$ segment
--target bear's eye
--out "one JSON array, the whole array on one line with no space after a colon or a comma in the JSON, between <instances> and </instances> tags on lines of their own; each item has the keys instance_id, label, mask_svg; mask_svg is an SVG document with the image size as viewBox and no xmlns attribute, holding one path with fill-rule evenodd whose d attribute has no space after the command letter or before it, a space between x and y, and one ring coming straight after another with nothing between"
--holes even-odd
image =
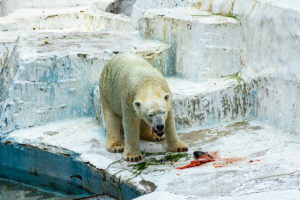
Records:
<instances>
[{"instance_id":1,"label":"bear's eye","mask_svg":"<svg viewBox=\"0 0 300 200\"><path fill-rule=\"evenodd\" d=\"M165 111L161 111L161 114L165 114Z\"/></svg>"},{"instance_id":2,"label":"bear's eye","mask_svg":"<svg viewBox=\"0 0 300 200\"><path fill-rule=\"evenodd\" d=\"M153 117L153 114L148 114L148 117L151 118Z\"/></svg>"}]
</instances>

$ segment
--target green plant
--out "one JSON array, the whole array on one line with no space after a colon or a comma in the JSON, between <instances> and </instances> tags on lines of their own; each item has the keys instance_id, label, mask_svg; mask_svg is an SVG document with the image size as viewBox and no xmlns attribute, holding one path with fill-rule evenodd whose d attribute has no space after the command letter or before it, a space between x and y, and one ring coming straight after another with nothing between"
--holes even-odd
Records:
<instances>
[{"instance_id":1,"label":"green plant","mask_svg":"<svg viewBox=\"0 0 300 200\"><path fill-rule=\"evenodd\" d=\"M127 165L128 168L125 168L120 170L113 175L115 175L125 170L131 172L132 176L127 179L127 182L136 177L144 173L146 174L159 171L166 171L163 169L152 169L149 171L145 172L145 170L149 168L151 166L165 165L170 164L172 165L177 162L184 157L187 161L190 157L190 155L186 153L168 153L164 152L150 153L145 153L144 151L143 156L144 154L144 159L140 162L132 164ZM110 164L105 170L106 170L114 164L123 162L123 158Z\"/></svg>"},{"instance_id":2,"label":"green plant","mask_svg":"<svg viewBox=\"0 0 300 200\"><path fill-rule=\"evenodd\" d=\"M228 76L229 79L233 79L237 81L240 88L242 92L244 91L242 86L243 85L241 84L245 82L243 78L239 75L239 72L237 72L233 74Z\"/></svg>"}]
</instances>

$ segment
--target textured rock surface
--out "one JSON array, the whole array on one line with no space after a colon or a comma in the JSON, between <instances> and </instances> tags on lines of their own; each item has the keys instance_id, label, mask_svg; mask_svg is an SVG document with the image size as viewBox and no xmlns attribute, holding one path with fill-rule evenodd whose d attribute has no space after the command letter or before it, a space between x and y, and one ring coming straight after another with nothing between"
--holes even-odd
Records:
<instances>
[{"instance_id":1,"label":"textured rock surface","mask_svg":"<svg viewBox=\"0 0 300 200\"><path fill-rule=\"evenodd\" d=\"M233 18L216 15L206 11L201 11L195 8L173 8L171 9L156 9L146 11L140 21L139 29L143 37L167 42L171 44L175 68L170 73L176 74L182 77L202 82L212 78L217 78L227 76L235 73L241 70L243 63L241 44L241 29L239 21Z\"/></svg>"},{"instance_id":2,"label":"textured rock surface","mask_svg":"<svg viewBox=\"0 0 300 200\"><path fill-rule=\"evenodd\" d=\"M255 76L259 75L264 76L270 76L279 78L283 80L300 81L300 71L299 67L300 59L299 55L300 51L300 47L299 43L300 39L300 2L292 0L285 1L281 0L277 1L251 1L237 0L234 5L233 13L241 18L243 39L247 58L246 56L247 73Z\"/></svg>"},{"instance_id":3,"label":"textured rock surface","mask_svg":"<svg viewBox=\"0 0 300 200\"><path fill-rule=\"evenodd\" d=\"M252 88L250 93L255 97L255 102L252 106L253 113L256 119L271 125L281 128L286 131L299 134L300 132L300 105L299 101L300 95L300 81L282 80L281 78L267 77L260 77L251 81L250 87Z\"/></svg>"},{"instance_id":4,"label":"textured rock surface","mask_svg":"<svg viewBox=\"0 0 300 200\"><path fill-rule=\"evenodd\" d=\"M232 123L235 121L241 121L253 117L253 108L252 106L256 97L249 93L251 86L247 88L243 85L238 84L236 80L228 79L212 79L204 83L197 83L176 78L169 78L168 81L170 87L173 95L173 106L176 122L176 126L178 130L198 130L204 127L216 127L228 123Z\"/></svg>"}]
</instances>

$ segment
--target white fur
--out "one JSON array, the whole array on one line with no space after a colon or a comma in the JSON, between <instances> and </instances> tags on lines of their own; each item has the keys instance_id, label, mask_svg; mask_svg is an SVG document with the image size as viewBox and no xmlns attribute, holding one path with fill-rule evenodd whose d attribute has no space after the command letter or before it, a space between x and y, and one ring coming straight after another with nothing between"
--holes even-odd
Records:
<instances>
[{"instance_id":1,"label":"white fur","mask_svg":"<svg viewBox=\"0 0 300 200\"><path fill-rule=\"evenodd\" d=\"M172 108L172 100L170 90L162 74L150 65L146 60L139 56L128 53L124 53L116 56L109 61L105 66L102 72L100 80L100 97L103 108L107 134L107 138L106 147L109 152L121 152L124 146L120 134L120 126L123 126L125 138L125 144L124 159L132 161L137 161L141 159L139 142L140 138L152 141L161 139L152 136L152 127L157 123L165 123L165 134L169 151L187 151L187 145L180 141L176 133L175 124Z\"/></svg>"}]
</instances>

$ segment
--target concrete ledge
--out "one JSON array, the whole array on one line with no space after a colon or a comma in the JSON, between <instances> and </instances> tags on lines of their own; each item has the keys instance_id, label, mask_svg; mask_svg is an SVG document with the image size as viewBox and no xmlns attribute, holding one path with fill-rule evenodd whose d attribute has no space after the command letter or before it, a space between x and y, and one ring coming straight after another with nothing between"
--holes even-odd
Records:
<instances>
[{"instance_id":1,"label":"concrete ledge","mask_svg":"<svg viewBox=\"0 0 300 200\"><path fill-rule=\"evenodd\" d=\"M66 31L75 31L79 32L90 31L132 31L130 23L130 18L127 16L122 14L118 15L102 11L95 7L78 7L56 8L31 8L19 9L14 13L5 17L0 18L0 30L3 31L26 31L48 31L52 30L53 32Z\"/></svg>"},{"instance_id":2,"label":"concrete ledge","mask_svg":"<svg viewBox=\"0 0 300 200\"><path fill-rule=\"evenodd\" d=\"M154 39L172 44L172 57L174 60L174 69L171 71L178 76L197 81L204 82L211 78L219 78L239 72L242 68L243 64L243 51L241 47L241 29L239 21L233 18L216 15L212 13L193 8L174 8L170 9L159 9L147 10L139 22L139 30L143 37L150 39Z\"/></svg>"},{"instance_id":3,"label":"concrete ledge","mask_svg":"<svg viewBox=\"0 0 300 200\"><path fill-rule=\"evenodd\" d=\"M172 194L191 199L199 199L233 198L237 199L242 196L246 198L254 192L262 195L275 194L274 198L282 195L278 191L299 189L299 151L299 135L286 133L278 129L255 122L241 122L212 129L204 129L199 131L179 134L180 138L190 145L188 155L200 148L205 151L219 151L220 158L241 158L240 162L227 162L218 159L214 162L198 167L182 170L175 169L190 162L192 158L188 160L182 159L175 163L163 163L147 167L139 176L135 177L130 163L121 160L121 154L113 154L105 151L105 134L93 118L80 118L71 120L55 122L43 126L19 130L10 133L1 139L0 151L1 159L6 165L32 172L28 180L37 178L36 174L49 175L62 178L80 189L80 185L92 191L106 192L118 198L122 195L126 199L130 199L146 193L155 192L162 192L166 195ZM166 151L166 142L147 142L141 141L141 151L155 154L149 157L145 156L141 163L150 159L160 160ZM82 180L75 177L69 178L75 175L80 175ZM25 154L33 155L27 158ZM162 154L155 155L158 151ZM155 199L155 193L151 196ZM46 166L47 161L51 162Z\"/></svg>"},{"instance_id":4,"label":"concrete ledge","mask_svg":"<svg viewBox=\"0 0 300 200\"><path fill-rule=\"evenodd\" d=\"M0 128L2 132L7 132L17 128L28 127L42 124L50 121L81 116L94 116L95 110L92 101L94 88L98 82L103 67L108 60L115 55L121 52L130 52L139 54L143 56L154 66L162 70L169 64L168 55L169 45L158 42L144 40L134 33L122 32L103 32L81 33L31 33L23 33L16 46L15 53L11 55L13 61L7 69L15 72L10 74L7 80L14 80L9 84L4 85L10 93L2 99L2 111L0 123Z\"/></svg>"},{"instance_id":5,"label":"concrete ledge","mask_svg":"<svg viewBox=\"0 0 300 200\"><path fill-rule=\"evenodd\" d=\"M230 78L216 79L211 79L206 82L200 83L177 78L169 78L167 79L173 95L173 109L175 114L176 126L178 130L186 131L203 129L205 127L215 127L224 124L236 122L255 117L253 114L253 110L252 106L256 98L254 93L249 92L255 88L252 84L247 85L242 83L239 83L235 80Z\"/></svg>"},{"instance_id":6,"label":"concrete ledge","mask_svg":"<svg viewBox=\"0 0 300 200\"><path fill-rule=\"evenodd\" d=\"M114 2L114 0L84 0L86 1L78 0L54 0L50 1L46 0L29 0L25 1L21 0L2 0L1 4L2 14L5 16L10 14L19 9L26 8L59 8L68 7L89 6L95 6L104 11L110 4Z\"/></svg>"},{"instance_id":7,"label":"concrete ledge","mask_svg":"<svg viewBox=\"0 0 300 200\"><path fill-rule=\"evenodd\" d=\"M140 0L136 0L135 4L133 5L131 19L132 25L137 28L139 19L140 19L145 11L150 9L163 8L185 7L195 7L197 8L202 5L201 4L202 0L156 0L148 1Z\"/></svg>"}]
</instances>

